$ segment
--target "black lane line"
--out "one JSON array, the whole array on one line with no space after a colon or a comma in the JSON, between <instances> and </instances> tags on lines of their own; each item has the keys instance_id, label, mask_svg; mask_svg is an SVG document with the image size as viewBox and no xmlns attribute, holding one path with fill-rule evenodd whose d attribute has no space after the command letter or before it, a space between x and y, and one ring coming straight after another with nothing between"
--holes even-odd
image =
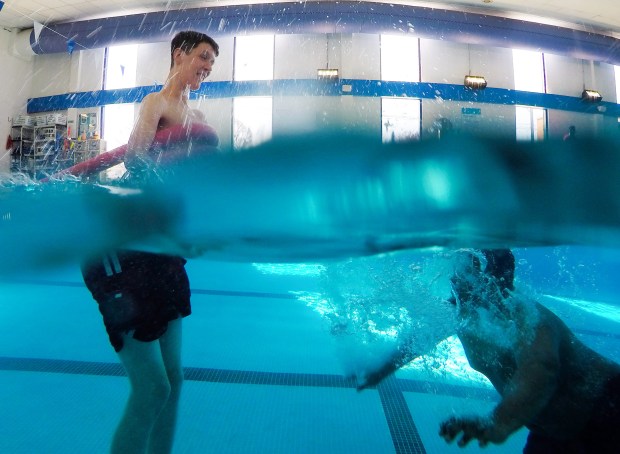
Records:
<instances>
[{"instance_id":1,"label":"black lane line","mask_svg":"<svg viewBox=\"0 0 620 454\"><path fill-rule=\"evenodd\" d=\"M392 375L384 380L376 387L380 397L382 406L395 449L396 454L427 454L402 392L399 386L397 379Z\"/></svg>"}]
</instances>

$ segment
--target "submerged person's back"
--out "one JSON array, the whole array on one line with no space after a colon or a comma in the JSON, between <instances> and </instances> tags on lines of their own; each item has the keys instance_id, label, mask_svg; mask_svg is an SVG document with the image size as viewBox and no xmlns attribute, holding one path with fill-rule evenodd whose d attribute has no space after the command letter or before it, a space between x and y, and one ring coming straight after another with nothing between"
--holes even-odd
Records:
<instances>
[{"instance_id":1,"label":"submerged person's back","mask_svg":"<svg viewBox=\"0 0 620 454\"><path fill-rule=\"evenodd\" d=\"M523 425L531 431L524 452L564 453L569 452L620 453L620 434L617 429L620 419L620 366L584 345L557 316L538 302L532 301L517 292L509 292L507 297L498 278L481 271L478 259L471 255L471 262L466 269L457 269L452 280L459 322L457 332L471 366L490 380L502 398L488 418L452 418L442 424L441 433L449 442L462 432L459 444L464 445L475 437L484 445L489 442L500 443Z\"/></svg>"},{"instance_id":2,"label":"submerged person's back","mask_svg":"<svg viewBox=\"0 0 620 454\"><path fill-rule=\"evenodd\" d=\"M508 303L515 305L515 328L521 338L506 342L509 335L501 339L486 337L485 329L459 329L458 334L471 366L489 379L500 395L510 394L513 381L517 374L524 375L518 364L518 356L525 354L531 357L527 361L538 361L538 366L546 369L543 373L549 380L545 382L532 381L533 392L547 393L549 399L540 403L541 409L531 420L523 422L529 429L560 439L569 439L586 425L599 398L613 379L620 377L620 366L604 357L583 344L557 316L541 304L519 300L517 296L511 296ZM529 394L528 402L523 404L532 407L535 395ZM524 311L521 306L526 305L534 305Z\"/></svg>"},{"instance_id":3,"label":"submerged person's back","mask_svg":"<svg viewBox=\"0 0 620 454\"><path fill-rule=\"evenodd\" d=\"M524 453L529 454L603 453L616 454L620 449L620 366L594 351L581 342L559 318L544 306L515 290L513 285L515 260L510 250L488 250L480 252L466 251L455 254L455 265L451 283L453 295L443 307L455 314L456 324L454 328L462 344L470 365L489 379L502 398L489 415L452 417L441 423L440 434L448 443L458 438L458 444L463 447L476 438L482 447L490 443L500 444L525 425L530 431ZM370 366L360 379L359 390L375 385L402 366L425 352L414 336L408 336L383 363ZM482 271L482 260L487 263Z\"/></svg>"}]
</instances>

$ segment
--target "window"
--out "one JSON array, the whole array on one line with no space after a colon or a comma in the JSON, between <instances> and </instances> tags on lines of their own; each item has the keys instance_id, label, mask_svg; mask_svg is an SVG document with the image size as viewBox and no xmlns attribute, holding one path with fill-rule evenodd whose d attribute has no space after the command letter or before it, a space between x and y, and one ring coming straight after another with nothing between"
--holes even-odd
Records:
<instances>
[{"instance_id":1,"label":"window","mask_svg":"<svg viewBox=\"0 0 620 454\"><path fill-rule=\"evenodd\" d=\"M272 133L272 97L239 97L233 99L233 148L236 150L252 147L271 139Z\"/></svg>"},{"instance_id":2,"label":"window","mask_svg":"<svg viewBox=\"0 0 620 454\"><path fill-rule=\"evenodd\" d=\"M543 54L539 52L513 49L513 60L515 84L515 90L543 93L546 93L544 67L544 58ZM516 138L520 141L533 141L544 140L546 136L546 109L534 108L522 106L516 106Z\"/></svg>"},{"instance_id":3,"label":"window","mask_svg":"<svg viewBox=\"0 0 620 454\"><path fill-rule=\"evenodd\" d=\"M614 70L616 71L616 103L620 105L620 66L614 66ZM618 117L618 125L620 125L620 117Z\"/></svg>"},{"instance_id":4,"label":"window","mask_svg":"<svg viewBox=\"0 0 620 454\"><path fill-rule=\"evenodd\" d=\"M116 104L103 106L103 132L102 136L106 141L106 149L111 150L127 143L134 125L134 121L135 109L134 104ZM121 163L107 170L105 175L109 179L116 179L121 177L125 172L124 164Z\"/></svg>"},{"instance_id":5,"label":"window","mask_svg":"<svg viewBox=\"0 0 620 454\"><path fill-rule=\"evenodd\" d=\"M137 45L123 45L121 46L113 46L108 48L106 54L106 62L104 88L109 90L134 87L136 83L137 57Z\"/></svg>"},{"instance_id":6,"label":"window","mask_svg":"<svg viewBox=\"0 0 620 454\"><path fill-rule=\"evenodd\" d=\"M234 71L234 80L238 81L257 80L272 80L274 71L274 35L259 35L257 36L240 36L235 38Z\"/></svg>"},{"instance_id":7,"label":"window","mask_svg":"<svg viewBox=\"0 0 620 454\"><path fill-rule=\"evenodd\" d=\"M110 90L135 87L137 68L137 45L110 46L106 52L106 62L104 88ZM135 108L133 104L115 104L103 106L102 136L106 141L107 150L111 150L128 142L134 124ZM125 168L123 163L106 170L106 177L110 179L116 179L124 174Z\"/></svg>"},{"instance_id":8,"label":"window","mask_svg":"<svg viewBox=\"0 0 620 454\"><path fill-rule=\"evenodd\" d=\"M420 82L419 56L418 39L409 36L399 35L381 35L381 78L385 81L395 81L416 82Z\"/></svg>"},{"instance_id":9,"label":"window","mask_svg":"<svg viewBox=\"0 0 620 454\"><path fill-rule=\"evenodd\" d=\"M382 140L384 143L416 140L420 138L420 121L421 101L417 99L399 98L382 98Z\"/></svg>"},{"instance_id":10,"label":"window","mask_svg":"<svg viewBox=\"0 0 620 454\"><path fill-rule=\"evenodd\" d=\"M620 104L620 66L616 66L614 67L615 71L616 93L616 103Z\"/></svg>"},{"instance_id":11,"label":"window","mask_svg":"<svg viewBox=\"0 0 620 454\"><path fill-rule=\"evenodd\" d=\"M233 149L237 150L252 147L271 139L272 133L272 97L238 97L233 99ZM261 80L273 80L274 70L274 35L258 35L256 36L240 36L235 38L234 73L234 80L238 81Z\"/></svg>"},{"instance_id":12,"label":"window","mask_svg":"<svg viewBox=\"0 0 620 454\"><path fill-rule=\"evenodd\" d=\"M546 93L544 67L544 58L541 52L530 51L513 49L513 59L515 86L516 90L542 93Z\"/></svg>"},{"instance_id":13,"label":"window","mask_svg":"<svg viewBox=\"0 0 620 454\"><path fill-rule=\"evenodd\" d=\"M516 137L518 141L535 141L544 140L546 136L546 110L539 108L533 108L521 106L516 106Z\"/></svg>"}]
</instances>

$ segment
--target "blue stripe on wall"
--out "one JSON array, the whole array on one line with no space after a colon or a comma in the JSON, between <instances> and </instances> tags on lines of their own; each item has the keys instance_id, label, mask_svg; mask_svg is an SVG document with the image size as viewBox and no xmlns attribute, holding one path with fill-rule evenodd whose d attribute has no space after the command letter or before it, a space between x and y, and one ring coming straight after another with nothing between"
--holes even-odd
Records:
<instances>
[{"instance_id":1,"label":"blue stripe on wall","mask_svg":"<svg viewBox=\"0 0 620 454\"><path fill-rule=\"evenodd\" d=\"M484 103L500 105L519 105L620 117L620 104L605 101L595 104L583 102L580 97L528 92L498 88L487 88L483 90L471 90L460 84L449 84L418 82L392 82L373 80L343 79L336 81L323 81L312 79L285 79L269 81L236 81L206 82L202 84L200 89L191 93L191 99L197 99L201 97L216 98L228 98L240 96L333 96L386 97L392 96L451 101ZM42 112L64 110L68 108L89 108L122 103L139 103L148 94L159 90L162 86L147 86L125 89L91 91L33 98L28 100L26 111L30 114ZM345 93L343 87L348 89Z\"/></svg>"}]
</instances>

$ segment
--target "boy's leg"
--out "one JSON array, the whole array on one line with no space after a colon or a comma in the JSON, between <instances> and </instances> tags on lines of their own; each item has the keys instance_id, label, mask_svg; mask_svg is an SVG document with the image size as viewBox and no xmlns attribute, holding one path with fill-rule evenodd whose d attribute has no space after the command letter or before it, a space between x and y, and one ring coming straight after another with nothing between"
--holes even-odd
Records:
<instances>
[{"instance_id":1,"label":"boy's leg","mask_svg":"<svg viewBox=\"0 0 620 454\"><path fill-rule=\"evenodd\" d=\"M170 386L158 341L145 342L134 339L130 334L124 336L124 346L119 353L119 357L128 375L131 387L129 398L124 413L118 426L112 442L111 454L129 453L134 454L147 452L148 441L156 421L165 405L170 394Z\"/></svg>"},{"instance_id":2,"label":"boy's leg","mask_svg":"<svg viewBox=\"0 0 620 454\"><path fill-rule=\"evenodd\" d=\"M183 373L181 357L182 339L182 317L168 323L168 328L166 332L159 340L163 362L167 375L168 381L170 385L170 395L157 420L150 438L147 452L150 454L167 454L171 452L174 440L180 396L183 380Z\"/></svg>"}]
</instances>

